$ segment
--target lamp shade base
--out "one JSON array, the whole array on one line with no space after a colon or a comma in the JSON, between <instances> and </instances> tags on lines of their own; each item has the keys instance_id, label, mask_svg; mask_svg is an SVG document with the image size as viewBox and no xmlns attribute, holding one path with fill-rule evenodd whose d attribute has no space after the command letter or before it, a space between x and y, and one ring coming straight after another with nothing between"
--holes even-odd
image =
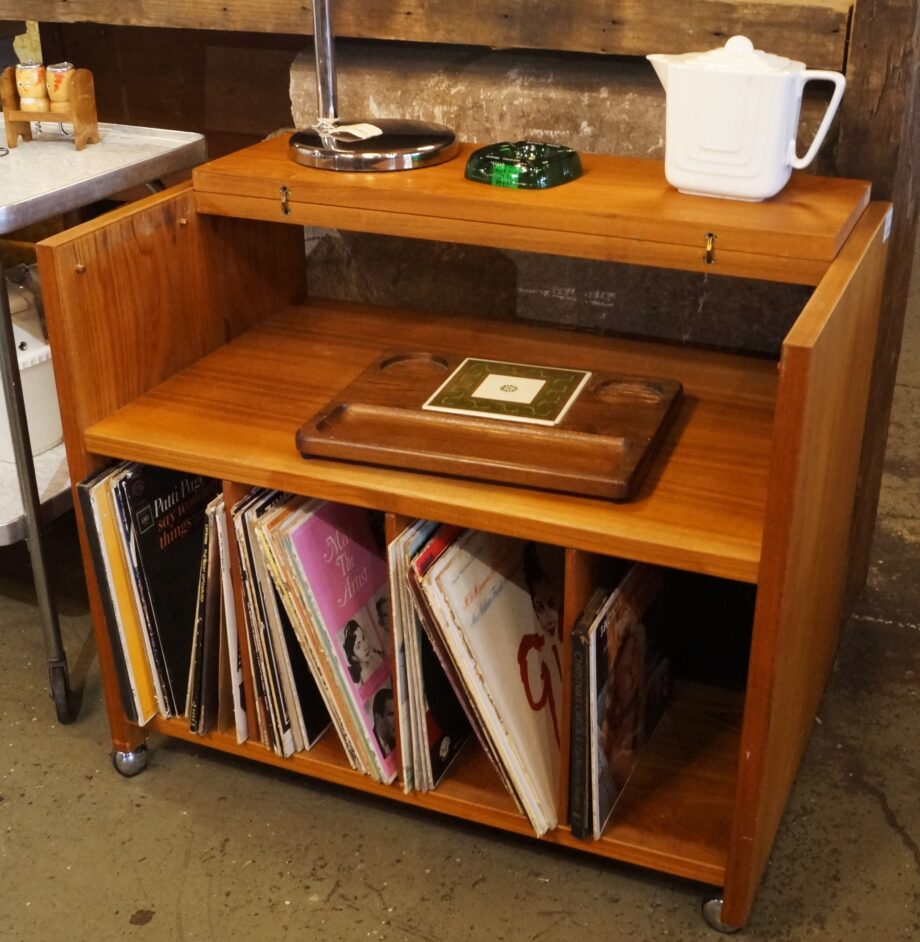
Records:
<instances>
[{"instance_id":1,"label":"lamp shade base","mask_svg":"<svg viewBox=\"0 0 920 942\"><path fill-rule=\"evenodd\" d=\"M290 154L293 160L300 164L321 169L344 171L373 172L416 169L445 162L457 154L460 145L453 131L443 125L404 119L374 119L364 122L344 122L339 120L297 132L290 138Z\"/></svg>"}]
</instances>

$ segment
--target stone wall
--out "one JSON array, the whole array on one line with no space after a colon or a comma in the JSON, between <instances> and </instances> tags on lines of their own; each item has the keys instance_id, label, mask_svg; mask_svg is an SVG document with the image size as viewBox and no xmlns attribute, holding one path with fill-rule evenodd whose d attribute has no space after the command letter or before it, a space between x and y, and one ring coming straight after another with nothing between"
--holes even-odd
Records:
<instances>
[{"instance_id":1,"label":"stone wall","mask_svg":"<svg viewBox=\"0 0 920 942\"><path fill-rule=\"evenodd\" d=\"M663 271L649 279L647 270L624 265L350 233L307 230L310 290L315 294L387 305L403 305L434 311L541 320L559 325L775 354L790 323L808 297L809 288L768 285L730 278ZM454 128L462 140L484 142L527 139L570 145L579 151L662 158L665 95L651 67L642 59L529 51L340 40L337 45L339 114L348 120L382 117L405 117L436 121ZM316 91L312 49L296 57L291 72L292 114L296 127L310 126L317 118ZM807 100L801 140L809 140L824 108L822 99Z\"/></svg>"}]
</instances>

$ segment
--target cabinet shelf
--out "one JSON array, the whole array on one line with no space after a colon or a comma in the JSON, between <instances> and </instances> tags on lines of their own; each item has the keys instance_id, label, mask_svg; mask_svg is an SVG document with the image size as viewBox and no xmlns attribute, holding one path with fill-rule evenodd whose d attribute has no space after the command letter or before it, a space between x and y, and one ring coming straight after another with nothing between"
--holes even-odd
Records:
<instances>
[{"instance_id":1,"label":"cabinet shelf","mask_svg":"<svg viewBox=\"0 0 920 942\"><path fill-rule=\"evenodd\" d=\"M218 159L194 171L193 180L198 212L522 250L805 284L817 284L869 202L870 186L865 182L797 173L779 196L760 204L685 195L666 184L661 161L587 154L582 157L584 176L563 186L543 191L518 191L466 181L462 170L475 145L464 145L458 158L414 174L356 174L321 172L292 163L286 137L280 137ZM708 234L713 234L715 251L707 262L705 248Z\"/></svg>"},{"instance_id":2,"label":"cabinet shelf","mask_svg":"<svg viewBox=\"0 0 920 942\"><path fill-rule=\"evenodd\" d=\"M684 683L675 690L673 702L646 748L601 840L583 840L572 837L567 825L546 834L542 840L599 856L645 866L715 885L723 882L735 792L742 695L703 684ZM470 743L435 792L405 794L398 782L387 787L351 769L335 733L329 731L312 750L283 759L258 743L238 744L232 734L213 733L203 736L189 732L185 721L154 719L150 730L319 779L533 838L532 826L516 806L477 742Z\"/></svg>"},{"instance_id":3,"label":"cabinet shelf","mask_svg":"<svg viewBox=\"0 0 920 942\"><path fill-rule=\"evenodd\" d=\"M329 302L292 306L197 362L85 431L87 449L105 456L171 466L245 484L275 487L314 496L527 537L550 543L752 582L757 580L767 483L777 370L775 362L658 344L624 341L515 323L499 323ZM680 379L686 391L680 412L636 499L623 503L301 457L293 445L296 430L380 354L396 349L460 352L470 356L510 355L519 361Z\"/></svg>"}]
</instances>

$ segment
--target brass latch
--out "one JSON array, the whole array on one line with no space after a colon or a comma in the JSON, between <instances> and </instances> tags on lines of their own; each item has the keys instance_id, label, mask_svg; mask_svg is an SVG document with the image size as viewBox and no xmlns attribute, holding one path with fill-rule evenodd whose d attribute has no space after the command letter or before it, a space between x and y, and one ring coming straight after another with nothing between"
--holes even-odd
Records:
<instances>
[{"instance_id":1,"label":"brass latch","mask_svg":"<svg viewBox=\"0 0 920 942\"><path fill-rule=\"evenodd\" d=\"M705 261L707 265L715 264L714 251L714 244L717 238L715 234L711 232L706 234L705 247Z\"/></svg>"},{"instance_id":2,"label":"brass latch","mask_svg":"<svg viewBox=\"0 0 920 942\"><path fill-rule=\"evenodd\" d=\"M290 191L287 186L282 185L280 188L280 200L282 213L285 215L290 215L292 211L289 202Z\"/></svg>"}]
</instances>

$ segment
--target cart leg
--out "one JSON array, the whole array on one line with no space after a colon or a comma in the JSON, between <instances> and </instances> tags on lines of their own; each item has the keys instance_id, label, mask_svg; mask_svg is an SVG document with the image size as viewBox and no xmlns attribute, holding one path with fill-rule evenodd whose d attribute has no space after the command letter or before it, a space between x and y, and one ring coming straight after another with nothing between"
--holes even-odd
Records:
<instances>
[{"instance_id":1,"label":"cart leg","mask_svg":"<svg viewBox=\"0 0 920 942\"><path fill-rule=\"evenodd\" d=\"M39 512L40 506L24 403L21 378L15 344L5 274L0 265L0 366L0 370L26 525L27 538L51 681L52 694L60 721L65 724L71 720L71 701L66 664L55 605L51 594L42 539L42 529Z\"/></svg>"},{"instance_id":2,"label":"cart leg","mask_svg":"<svg viewBox=\"0 0 920 942\"><path fill-rule=\"evenodd\" d=\"M140 744L135 750L128 752L115 750L112 755L113 766L118 773L125 777L132 777L143 771L147 767L148 753L146 744Z\"/></svg>"},{"instance_id":3,"label":"cart leg","mask_svg":"<svg viewBox=\"0 0 920 942\"><path fill-rule=\"evenodd\" d=\"M723 901L722 897L714 897L704 900L701 907L703 918L710 927L719 932L725 934L732 934L738 931L740 927L727 925L721 921L721 916Z\"/></svg>"}]
</instances>

